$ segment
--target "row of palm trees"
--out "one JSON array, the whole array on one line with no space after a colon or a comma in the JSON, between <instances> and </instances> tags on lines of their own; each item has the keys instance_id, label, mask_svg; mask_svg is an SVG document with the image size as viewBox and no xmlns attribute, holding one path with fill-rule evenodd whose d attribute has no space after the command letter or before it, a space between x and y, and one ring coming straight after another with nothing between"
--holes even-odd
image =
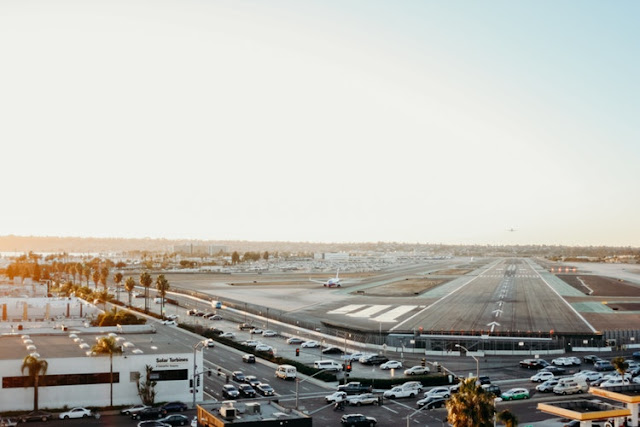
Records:
<instances>
[{"instance_id":1,"label":"row of palm trees","mask_svg":"<svg viewBox=\"0 0 640 427\"><path fill-rule=\"evenodd\" d=\"M161 310L162 316L164 319L164 303L166 294L170 287L169 283L164 274L159 274L154 282L161 298ZM145 313L148 313L149 307L149 289L153 281L151 276L146 270L140 274L138 283L145 288L145 308L144 306ZM132 304L132 294L137 284L136 280L131 275L125 279L124 287L128 295L128 304L130 308ZM119 289L120 284L124 278L123 273L117 272L113 278L117 288Z\"/></svg>"}]
</instances>

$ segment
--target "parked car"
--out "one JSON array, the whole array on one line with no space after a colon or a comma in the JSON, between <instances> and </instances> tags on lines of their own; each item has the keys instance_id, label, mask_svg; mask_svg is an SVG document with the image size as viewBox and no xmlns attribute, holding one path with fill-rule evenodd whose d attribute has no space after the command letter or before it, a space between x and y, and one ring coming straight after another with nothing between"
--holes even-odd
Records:
<instances>
[{"instance_id":1,"label":"parked car","mask_svg":"<svg viewBox=\"0 0 640 427\"><path fill-rule=\"evenodd\" d=\"M260 352L273 353L273 347L270 346L262 343L259 344L255 346L255 350Z\"/></svg>"},{"instance_id":2,"label":"parked car","mask_svg":"<svg viewBox=\"0 0 640 427\"><path fill-rule=\"evenodd\" d=\"M304 342L305 341L300 338L296 337L290 337L292 338L288 338L286 342L288 343L286 344L300 344Z\"/></svg>"},{"instance_id":3,"label":"parked car","mask_svg":"<svg viewBox=\"0 0 640 427\"><path fill-rule=\"evenodd\" d=\"M231 339L235 339L235 334L231 332L227 332L220 334L219 337L222 338Z\"/></svg>"},{"instance_id":4,"label":"parked car","mask_svg":"<svg viewBox=\"0 0 640 427\"><path fill-rule=\"evenodd\" d=\"M166 423L159 420L149 420L145 421L140 421L137 425L137 427L171 427L171 424Z\"/></svg>"},{"instance_id":5,"label":"parked car","mask_svg":"<svg viewBox=\"0 0 640 427\"><path fill-rule=\"evenodd\" d=\"M274 390L269 384L265 383L260 383L255 386L256 391L263 396L274 396L275 392Z\"/></svg>"},{"instance_id":6,"label":"parked car","mask_svg":"<svg viewBox=\"0 0 640 427\"><path fill-rule=\"evenodd\" d=\"M247 384L240 384L238 387L241 396L244 397L251 398L256 397L256 392L254 388L251 385Z\"/></svg>"},{"instance_id":7,"label":"parked car","mask_svg":"<svg viewBox=\"0 0 640 427\"><path fill-rule=\"evenodd\" d=\"M352 396L347 399L348 404L354 406L368 405L379 404L379 396L375 395L371 393L363 393L363 394Z\"/></svg>"},{"instance_id":8,"label":"parked car","mask_svg":"<svg viewBox=\"0 0 640 427\"><path fill-rule=\"evenodd\" d=\"M429 368L425 366L425 367L417 365L405 370L404 373L406 375L424 375L429 373L430 372Z\"/></svg>"},{"instance_id":9,"label":"parked car","mask_svg":"<svg viewBox=\"0 0 640 427\"><path fill-rule=\"evenodd\" d=\"M162 406L162 409L166 412L181 412L185 411L189 408L188 407L185 403L178 401L172 401L174 402L169 402Z\"/></svg>"},{"instance_id":10,"label":"parked car","mask_svg":"<svg viewBox=\"0 0 640 427\"><path fill-rule=\"evenodd\" d=\"M425 392L424 395L425 398L430 397L436 396L438 397L449 398L451 394L449 388L445 387L435 387Z\"/></svg>"},{"instance_id":11,"label":"parked car","mask_svg":"<svg viewBox=\"0 0 640 427\"><path fill-rule=\"evenodd\" d=\"M640 351L637 351L632 353L632 357L635 359L640 359Z\"/></svg>"},{"instance_id":12,"label":"parked car","mask_svg":"<svg viewBox=\"0 0 640 427\"><path fill-rule=\"evenodd\" d=\"M573 361L565 357L559 357L561 358L557 358L553 359L551 363L554 365L559 366L571 366L573 365Z\"/></svg>"},{"instance_id":13,"label":"parked car","mask_svg":"<svg viewBox=\"0 0 640 427\"><path fill-rule=\"evenodd\" d=\"M166 411L159 407L149 407L131 414L131 418L135 420L143 420L158 419L166 416Z\"/></svg>"},{"instance_id":14,"label":"parked car","mask_svg":"<svg viewBox=\"0 0 640 427\"><path fill-rule=\"evenodd\" d=\"M242 357L242 361L246 363L255 363L256 360L254 355L252 354L244 354Z\"/></svg>"},{"instance_id":15,"label":"parked car","mask_svg":"<svg viewBox=\"0 0 640 427\"><path fill-rule=\"evenodd\" d=\"M263 332L263 330L259 328L255 328L255 327L248 332L251 334L257 334L261 335Z\"/></svg>"},{"instance_id":16,"label":"parked car","mask_svg":"<svg viewBox=\"0 0 640 427\"><path fill-rule=\"evenodd\" d=\"M142 404L138 404L131 407L123 409L120 412L121 415L131 415L131 414L139 411L149 407L150 406Z\"/></svg>"},{"instance_id":17,"label":"parked car","mask_svg":"<svg viewBox=\"0 0 640 427\"><path fill-rule=\"evenodd\" d=\"M317 341L309 340L311 341L306 341L302 343L301 342L301 347L304 348L315 348L320 347L320 343Z\"/></svg>"},{"instance_id":18,"label":"parked car","mask_svg":"<svg viewBox=\"0 0 640 427\"><path fill-rule=\"evenodd\" d=\"M390 360L390 361L384 363L380 365L380 369L384 370L397 369L401 369L403 364L399 361L394 360Z\"/></svg>"},{"instance_id":19,"label":"parked car","mask_svg":"<svg viewBox=\"0 0 640 427\"><path fill-rule=\"evenodd\" d=\"M558 385L559 381L558 379L553 378L547 380L540 384L536 386L536 390L543 393L552 392L554 388L554 387Z\"/></svg>"},{"instance_id":20,"label":"parked car","mask_svg":"<svg viewBox=\"0 0 640 427\"><path fill-rule=\"evenodd\" d=\"M341 424L346 425L352 427L360 427L362 426L371 427L376 425L377 421L374 417L368 417L361 414L346 414L341 417Z\"/></svg>"},{"instance_id":21,"label":"parked car","mask_svg":"<svg viewBox=\"0 0 640 427\"><path fill-rule=\"evenodd\" d=\"M491 381L489 376L479 376L478 381L477 379L477 384L481 385L490 384L491 384Z\"/></svg>"},{"instance_id":22,"label":"parked car","mask_svg":"<svg viewBox=\"0 0 640 427\"><path fill-rule=\"evenodd\" d=\"M595 355L586 355L582 357L583 361L587 363L593 364L597 361L602 359L599 356Z\"/></svg>"},{"instance_id":23,"label":"parked car","mask_svg":"<svg viewBox=\"0 0 640 427\"><path fill-rule=\"evenodd\" d=\"M221 329L212 326L212 327L209 328L209 332L219 336L222 336L224 333L225 332Z\"/></svg>"},{"instance_id":24,"label":"parked car","mask_svg":"<svg viewBox=\"0 0 640 427\"><path fill-rule=\"evenodd\" d=\"M561 375L565 373L566 373L566 369L558 366L550 365L542 369L541 370L541 371L554 373L552 374L556 375Z\"/></svg>"},{"instance_id":25,"label":"parked car","mask_svg":"<svg viewBox=\"0 0 640 427\"><path fill-rule=\"evenodd\" d=\"M615 370L615 369L611 363L607 360L599 360L594 363L594 369L597 371L611 371Z\"/></svg>"},{"instance_id":26,"label":"parked car","mask_svg":"<svg viewBox=\"0 0 640 427\"><path fill-rule=\"evenodd\" d=\"M189 418L187 416L179 414L173 414L166 417L159 419L158 421L162 422L168 425L175 426L185 426L189 424L190 422Z\"/></svg>"},{"instance_id":27,"label":"parked car","mask_svg":"<svg viewBox=\"0 0 640 427\"><path fill-rule=\"evenodd\" d=\"M501 398L506 401L511 400L525 399L529 399L530 395L528 390L523 388L512 388L512 389L505 391L507 392L502 393Z\"/></svg>"},{"instance_id":28,"label":"parked car","mask_svg":"<svg viewBox=\"0 0 640 427\"><path fill-rule=\"evenodd\" d=\"M246 340L241 343L241 344L246 346L255 348L257 345L262 344L258 341L254 340Z\"/></svg>"},{"instance_id":29,"label":"parked car","mask_svg":"<svg viewBox=\"0 0 640 427\"><path fill-rule=\"evenodd\" d=\"M434 396L430 396L417 401L417 404L419 408L430 410L431 409L443 407L446 403L446 399L442 397Z\"/></svg>"},{"instance_id":30,"label":"parked car","mask_svg":"<svg viewBox=\"0 0 640 427\"><path fill-rule=\"evenodd\" d=\"M36 411L32 411L26 414L18 416L19 420L24 423L24 422L35 421L41 421L45 422L52 419L53 415L52 413L40 410Z\"/></svg>"},{"instance_id":31,"label":"parked car","mask_svg":"<svg viewBox=\"0 0 640 427\"><path fill-rule=\"evenodd\" d=\"M554 374L550 372L546 371L540 371L534 375L530 377L530 381L532 382L536 382L540 383L550 379L554 378Z\"/></svg>"},{"instance_id":32,"label":"parked car","mask_svg":"<svg viewBox=\"0 0 640 427\"><path fill-rule=\"evenodd\" d=\"M209 320L211 320L218 321L223 319L221 315L217 314L215 314L211 316L210 315Z\"/></svg>"},{"instance_id":33,"label":"parked car","mask_svg":"<svg viewBox=\"0 0 640 427\"><path fill-rule=\"evenodd\" d=\"M232 374L232 379L235 381L240 382L244 382L245 378L245 376L243 372L241 371L233 371Z\"/></svg>"},{"instance_id":34,"label":"parked car","mask_svg":"<svg viewBox=\"0 0 640 427\"><path fill-rule=\"evenodd\" d=\"M85 418L92 417L93 415L92 411L86 408L80 407L75 407L68 411L60 413L59 416L60 419L70 419Z\"/></svg>"},{"instance_id":35,"label":"parked car","mask_svg":"<svg viewBox=\"0 0 640 427\"><path fill-rule=\"evenodd\" d=\"M486 384L481 387L487 392L493 394L497 397L500 397L502 393L500 388L498 385L492 384Z\"/></svg>"},{"instance_id":36,"label":"parked car","mask_svg":"<svg viewBox=\"0 0 640 427\"><path fill-rule=\"evenodd\" d=\"M343 401L347 399L347 393L342 391L337 391L329 395L325 396L325 399L326 403L333 403Z\"/></svg>"},{"instance_id":37,"label":"parked car","mask_svg":"<svg viewBox=\"0 0 640 427\"><path fill-rule=\"evenodd\" d=\"M599 384L599 387L603 388L614 387L625 385L629 385L630 381L621 377L615 377L617 378L612 378L605 381Z\"/></svg>"},{"instance_id":38,"label":"parked car","mask_svg":"<svg viewBox=\"0 0 640 427\"><path fill-rule=\"evenodd\" d=\"M571 361L573 365L577 366L581 365L582 362L580 358L573 356L568 356L570 357L565 357L570 361Z\"/></svg>"},{"instance_id":39,"label":"parked car","mask_svg":"<svg viewBox=\"0 0 640 427\"><path fill-rule=\"evenodd\" d=\"M178 320L179 316L180 315L175 314L171 314L166 316L166 319L171 320Z\"/></svg>"},{"instance_id":40,"label":"parked car","mask_svg":"<svg viewBox=\"0 0 640 427\"><path fill-rule=\"evenodd\" d=\"M18 419L11 418L5 417L0 417L0 427L16 427L18 424Z\"/></svg>"},{"instance_id":41,"label":"parked car","mask_svg":"<svg viewBox=\"0 0 640 427\"><path fill-rule=\"evenodd\" d=\"M225 384L222 388L222 397L224 398L231 399L235 399L239 397L240 393L237 388L233 385L229 384Z\"/></svg>"},{"instance_id":42,"label":"parked car","mask_svg":"<svg viewBox=\"0 0 640 427\"><path fill-rule=\"evenodd\" d=\"M576 377L583 377L586 381L590 382L594 382L603 378L603 374L599 372L586 370L587 371L582 371L575 374L573 375Z\"/></svg>"}]
</instances>

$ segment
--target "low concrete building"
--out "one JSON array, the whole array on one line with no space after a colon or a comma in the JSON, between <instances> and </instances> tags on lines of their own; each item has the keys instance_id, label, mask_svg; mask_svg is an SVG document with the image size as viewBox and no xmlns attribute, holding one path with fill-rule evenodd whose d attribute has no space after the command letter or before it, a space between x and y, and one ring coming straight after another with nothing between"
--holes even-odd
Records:
<instances>
[{"instance_id":1,"label":"low concrete building","mask_svg":"<svg viewBox=\"0 0 640 427\"><path fill-rule=\"evenodd\" d=\"M284 425L291 427L312 427L312 418L308 415L296 410L283 407L271 401L267 402L246 402L226 401L209 404L199 405L197 406L199 426L210 427L236 426L249 427L280 427Z\"/></svg>"}]
</instances>

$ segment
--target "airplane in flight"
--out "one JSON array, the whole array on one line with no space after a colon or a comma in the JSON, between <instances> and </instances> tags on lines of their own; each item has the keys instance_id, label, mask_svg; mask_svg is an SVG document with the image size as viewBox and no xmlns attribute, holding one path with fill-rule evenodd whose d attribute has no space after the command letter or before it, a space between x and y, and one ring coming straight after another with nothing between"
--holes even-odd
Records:
<instances>
[{"instance_id":1,"label":"airplane in flight","mask_svg":"<svg viewBox=\"0 0 640 427\"><path fill-rule=\"evenodd\" d=\"M340 278L339 277L339 270L338 268L335 278L330 278L326 281L322 281L316 280L310 278L308 279L312 282L323 284L324 287L341 287L342 282Z\"/></svg>"}]
</instances>

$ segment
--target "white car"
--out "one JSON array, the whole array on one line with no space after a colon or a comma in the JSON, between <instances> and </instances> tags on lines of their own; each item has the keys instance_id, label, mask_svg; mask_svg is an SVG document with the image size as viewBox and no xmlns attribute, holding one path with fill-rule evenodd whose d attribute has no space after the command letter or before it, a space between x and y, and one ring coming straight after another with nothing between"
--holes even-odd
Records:
<instances>
[{"instance_id":1,"label":"white car","mask_svg":"<svg viewBox=\"0 0 640 427\"><path fill-rule=\"evenodd\" d=\"M428 374L430 371L428 367L425 367L417 365L405 370L404 373L406 375L419 375Z\"/></svg>"},{"instance_id":2,"label":"white car","mask_svg":"<svg viewBox=\"0 0 640 427\"><path fill-rule=\"evenodd\" d=\"M258 341L252 340L246 340L248 341L244 341L240 344L250 347L255 347L260 344L262 344Z\"/></svg>"},{"instance_id":3,"label":"white car","mask_svg":"<svg viewBox=\"0 0 640 427\"><path fill-rule=\"evenodd\" d=\"M414 389L406 389L401 386L397 386L385 391L383 395L386 398L391 398L393 399L398 398L409 397L413 397L417 395L418 391Z\"/></svg>"},{"instance_id":4,"label":"white car","mask_svg":"<svg viewBox=\"0 0 640 427\"><path fill-rule=\"evenodd\" d=\"M598 387L605 388L609 387L613 387L625 385L629 385L630 381L626 379L624 379L620 377L615 377L617 378L612 378L605 381L601 383Z\"/></svg>"},{"instance_id":5,"label":"white car","mask_svg":"<svg viewBox=\"0 0 640 427\"><path fill-rule=\"evenodd\" d=\"M344 401L347 399L347 392L337 391L327 396L325 396L325 401L328 403L332 403Z\"/></svg>"},{"instance_id":6,"label":"white car","mask_svg":"<svg viewBox=\"0 0 640 427\"><path fill-rule=\"evenodd\" d=\"M570 357L566 357L573 365L577 365L575 366L581 365L582 362L580 358L578 357L572 356Z\"/></svg>"},{"instance_id":7,"label":"white car","mask_svg":"<svg viewBox=\"0 0 640 427\"><path fill-rule=\"evenodd\" d=\"M164 325L170 325L177 326L177 324L178 324L176 320L168 320L168 319L161 322Z\"/></svg>"},{"instance_id":8,"label":"white car","mask_svg":"<svg viewBox=\"0 0 640 427\"><path fill-rule=\"evenodd\" d=\"M320 347L320 343L316 341L306 341L301 344L302 349L303 348L315 348Z\"/></svg>"},{"instance_id":9,"label":"white car","mask_svg":"<svg viewBox=\"0 0 640 427\"><path fill-rule=\"evenodd\" d=\"M65 412L59 414L59 419L67 419L86 418L94 416L91 410L81 407L77 407Z\"/></svg>"},{"instance_id":10,"label":"white car","mask_svg":"<svg viewBox=\"0 0 640 427\"><path fill-rule=\"evenodd\" d=\"M198 415L194 416L191 422L191 427L198 427L198 420L197 416Z\"/></svg>"},{"instance_id":11,"label":"white car","mask_svg":"<svg viewBox=\"0 0 640 427\"><path fill-rule=\"evenodd\" d=\"M207 347L211 348L215 346L215 341L212 339L208 339L204 341L206 342L204 343L208 346Z\"/></svg>"},{"instance_id":12,"label":"white car","mask_svg":"<svg viewBox=\"0 0 640 427\"><path fill-rule=\"evenodd\" d=\"M390 360L390 361L384 363L380 365L380 369L384 370L395 369L401 369L403 364L399 361L394 360Z\"/></svg>"},{"instance_id":13,"label":"white car","mask_svg":"<svg viewBox=\"0 0 640 427\"><path fill-rule=\"evenodd\" d=\"M559 366L569 366L573 365L573 362L567 358L565 357L561 357L559 358L553 359L551 363L554 365Z\"/></svg>"},{"instance_id":14,"label":"white car","mask_svg":"<svg viewBox=\"0 0 640 427\"><path fill-rule=\"evenodd\" d=\"M235 339L235 334L231 332L226 332L218 336L221 338L234 339Z\"/></svg>"},{"instance_id":15,"label":"white car","mask_svg":"<svg viewBox=\"0 0 640 427\"><path fill-rule=\"evenodd\" d=\"M260 343L254 347L256 351L267 352L273 352L273 348L271 346L261 343Z\"/></svg>"},{"instance_id":16,"label":"white car","mask_svg":"<svg viewBox=\"0 0 640 427\"><path fill-rule=\"evenodd\" d=\"M425 398L433 396L448 398L450 397L450 392L449 388L445 387L435 387L425 392L424 395Z\"/></svg>"},{"instance_id":17,"label":"white car","mask_svg":"<svg viewBox=\"0 0 640 427\"><path fill-rule=\"evenodd\" d=\"M538 382L540 383L550 379L554 378L554 374L550 372L542 371L541 371L530 377L530 381L533 382Z\"/></svg>"},{"instance_id":18,"label":"white car","mask_svg":"<svg viewBox=\"0 0 640 427\"><path fill-rule=\"evenodd\" d=\"M250 330L250 334L262 334L263 332L263 330L259 328L254 328Z\"/></svg>"},{"instance_id":19,"label":"white car","mask_svg":"<svg viewBox=\"0 0 640 427\"><path fill-rule=\"evenodd\" d=\"M166 319L171 320L178 320L179 316L180 315L174 314L170 314L172 315L168 315L167 314Z\"/></svg>"},{"instance_id":20,"label":"white car","mask_svg":"<svg viewBox=\"0 0 640 427\"><path fill-rule=\"evenodd\" d=\"M599 372L586 370L574 374L574 377L582 377L586 380L590 382L593 382L598 380L602 378L603 374Z\"/></svg>"},{"instance_id":21,"label":"white car","mask_svg":"<svg viewBox=\"0 0 640 427\"><path fill-rule=\"evenodd\" d=\"M262 337L276 337L278 335L277 332L276 332L272 330L265 330L262 335L264 336Z\"/></svg>"}]
</instances>

